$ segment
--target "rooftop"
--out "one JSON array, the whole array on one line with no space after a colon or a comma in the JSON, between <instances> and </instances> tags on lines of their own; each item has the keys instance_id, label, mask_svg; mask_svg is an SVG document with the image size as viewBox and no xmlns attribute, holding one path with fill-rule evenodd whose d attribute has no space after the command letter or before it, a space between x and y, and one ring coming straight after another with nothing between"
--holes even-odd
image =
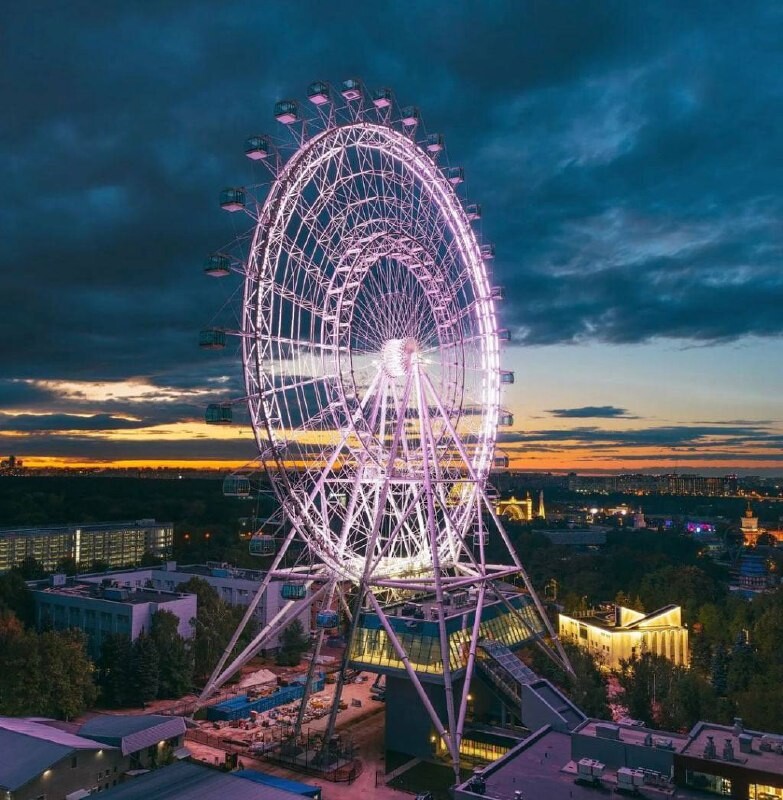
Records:
<instances>
[{"instance_id":1,"label":"rooftop","mask_svg":"<svg viewBox=\"0 0 783 800\"><path fill-rule=\"evenodd\" d=\"M547 800L590 800L610 796L605 792L616 780L616 772L607 768L605 773L604 790L597 790L595 786L576 783L576 767L571 759L571 735L545 727L537 731L498 760L484 769L483 774L486 783L485 800L510 800L518 790L524 799L543 798ZM678 800L697 800L705 795L678 787L673 794L664 794L659 790L644 786L640 794L642 798L666 797ZM481 797L471 792L468 781L457 789L457 798Z\"/></svg>"},{"instance_id":2,"label":"rooftop","mask_svg":"<svg viewBox=\"0 0 783 800\"><path fill-rule=\"evenodd\" d=\"M614 740L629 744L654 747L681 752L688 742L688 735L654 730L639 726L615 723L597 719L589 719L582 726L574 731L575 734L600 738L610 738ZM607 728L616 731L616 735L607 736Z\"/></svg>"},{"instance_id":3,"label":"rooftop","mask_svg":"<svg viewBox=\"0 0 783 800\"><path fill-rule=\"evenodd\" d=\"M287 791L198 765L186 763L180 763L156 770L100 793L107 800L185 800L263 800L295 800L301 797Z\"/></svg>"},{"instance_id":4,"label":"rooftop","mask_svg":"<svg viewBox=\"0 0 783 800\"><path fill-rule=\"evenodd\" d=\"M12 792L27 783L75 750L94 750L109 749L106 744L69 733L45 724L24 719L5 717L0 717L0 786Z\"/></svg>"},{"instance_id":5,"label":"rooftop","mask_svg":"<svg viewBox=\"0 0 783 800\"><path fill-rule=\"evenodd\" d=\"M176 716L151 715L122 715L102 714L88 720L80 729L80 734L120 747L124 756L166 740L185 734L186 726L184 718Z\"/></svg>"},{"instance_id":6,"label":"rooftop","mask_svg":"<svg viewBox=\"0 0 783 800\"><path fill-rule=\"evenodd\" d=\"M32 590L62 597L89 598L97 600L127 604L163 603L189 596L182 593L143 588L131 588L111 586L103 586L88 582L81 582L69 578L64 585L52 586L50 581L46 580L31 582L27 584Z\"/></svg>"},{"instance_id":7,"label":"rooftop","mask_svg":"<svg viewBox=\"0 0 783 800\"><path fill-rule=\"evenodd\" d=\"M37 535L51 533L66 533L78 530L83 531L124 530L136 528L143 529L150 527L173 527L173 522L158 522L154 519L141 519L140 520L90 523L69 523L63 524L31 527L17 526L10 526L0 527L0 536L7 534Z\"/></svg>"},{"instance_id":8,"label":"rooftop","mask_svg":"<svg viewBox=\"0 0 783 800\"><path fill-rule=\"evenodd\" d=\"M741 765L751 769L783 776L783 735L772 734L744 729L739 721L734 727L699 721L690 733L681 754L688 757ZM715 749L713 756L708 755L710 739ZM731 746L731 752L725 751L728 742Z\"/></svg>"}]
</instances>

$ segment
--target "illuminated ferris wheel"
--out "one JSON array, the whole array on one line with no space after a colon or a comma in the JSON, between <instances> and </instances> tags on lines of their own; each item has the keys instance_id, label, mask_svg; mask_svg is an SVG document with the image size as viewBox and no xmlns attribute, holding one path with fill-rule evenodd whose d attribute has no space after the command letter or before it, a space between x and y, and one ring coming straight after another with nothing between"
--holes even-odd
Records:
<instances>
[{"instance_id":1,"label":"illuminated ferris wheel","mask_svg":"<svg viewBox=\"0 0 783 800\"><path fill-rule=\"evenodd\" d=\"M204 691L213 692L308 604L319 603L318 627L333 627L338 609L345 608L353 632L363 608L388 621L384 607L388 602L432 595L443 616L449 592L485 587L521 573L542 617L546 618L487 496L487 478L495 465L496 427L512 422L500 405L501 384L513 382L513 374L500 369L499 348L507 332L498 329L495 305L501 294L488 278L487 265L494 248L479 243L474 227L481 208L460 198L463 170L447 164L442 135L425 133L417 108L400 108L389 89L369 93L361 83L349 79L337 89L319 81L308 88L311 112L305 117L294 100L277 103L274 116L288 130L284 142L260 135L247 140L245 154L268 176L264 184L223 190L221 206L250 216L252 229L236 248L209 257L206 272L217 277L237 272L243 279L241 323L236 331L215 328L202 332L202 346L220 346L231 333L240 337L247 407L261 462L287 521L286 533L277 539L259 533L273 560L256 602L277 582L287 602L279 613L227 667L239 630ZM449 720L435 727L454 744L464 724L464 705L450 697ZM492 519L510 557L505 565L487 562L488 521ZM210 406L207 421L230 421L230 406ZM241 472L230 478L239 494L249 489L249 479ZM442 663L451 663L445 640ZM355 606L349 607L346 587L350 587Z\"/></svg>"}]
</instances>

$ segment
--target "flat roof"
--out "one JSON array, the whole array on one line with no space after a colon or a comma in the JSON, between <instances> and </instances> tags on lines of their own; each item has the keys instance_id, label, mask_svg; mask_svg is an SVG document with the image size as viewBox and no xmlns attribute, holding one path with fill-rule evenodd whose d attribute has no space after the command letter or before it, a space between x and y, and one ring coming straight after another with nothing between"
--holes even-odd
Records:
<instances>
[{"instance_id":1,"label":"flat roof","mask_svg":"<svg viewBox=\"0 0 783 800\"><path fill-rule=\"evenodd\" d=\"M661 748L667 743L671 742L672 748L664 747L662 749L671 749L675 752L681 752L688 742L688 735L651 729L645 727L611 722L606 720L588 719L583 725L574 731L574 735L580 735L613 741L607 737L599 735L598 728L610 726L619 730L619 741L630 744L644 746L647 741L647 736L651 737L649 746Z\"/></svg>"},{"instance_id":2,"label":"flat roof","mask_svg":"<svg viewBox=\"0 0 783 800\"><path fill-rule=\"evenodd\" d=\"M139 520L92 523L69 523L56 525L38 526L10 526L0 527L0 536L7 534L17 534L28 535L60 533L67 533L77 531L123 530L135 528L142 529L153 527L173 527L173 522L159 522L153 519L143 519Z\"/></svg>"},{"instance_id":3,"label":"flat roof","mask_svg":"<svg viewBox=\"0 0 783 800\"><path fill-rule=\"evenodd\" d=\"M97 600L128 605L133 605L154 602L166 602L190 596L189 594L153 589L136 589L124 587L102 587L94 583L69 583L63 586L52 586L43 580L31 586L32 591L58 597L68 597ZM113 592L122 592L125 597L113 596L106 596L106 591Z\"/></svg>"},{"instance_id":4,"label":"flat roof","mask_svg":"<svg viewBox=\"0 0 783 800\"><path fill-rule=\"evenodd\" d=\"M524 798L545 798L549 800L594 800L602 794L593 786L576 783L576 768L571 759L571 734L558 731L546 727L537 731L483 771L486 783L485 800L507 800L514 797L514 791L521 791ZM697 800L705 795L678 787L672 797L683 800ZM617 772L607 768L605 784L607 789L612 786ZM458 787L459 792L471 792L466 782ZM643 787L642 796L653 796L647 793L650 787ZM655 796L664 796L655 791ZM605 788L603 796L607 796Z\"/></svg>"},{"instance_id":5,"label":"flat roof","mask_svg":"<svg viewBox=\"0 0 783 800\"><path fill-rule=\"evenodd\" d=\"M776 748L783 750L783 735L767 733L742 729L742 734L735 733L734 727L699 721L690 733L681 754L693 758L706 759L704 752L711 736L716 750L716 757L708 760L719 763L741 765L747 768L783 776L783 753L777 752ZM751 752L745 753L740 751L740 737L743 734L751 737ZM723 758L723 750L727 740L732 744L733 758L730 762ZM766 746L772 747L769 751Z\"/></svg>"},{"instance_id":6,"label":"flat roof","mask_svg":"<svg viewBox=\"0 0 783 800\"><path fill-rule=\"evenodd\" d=\"M189 800L277 800L301 800L301 796L269 785L259 783L203 766L181 762L148 773L101 792L101 796L111 800Z\"/></svg>"}]
</instances>

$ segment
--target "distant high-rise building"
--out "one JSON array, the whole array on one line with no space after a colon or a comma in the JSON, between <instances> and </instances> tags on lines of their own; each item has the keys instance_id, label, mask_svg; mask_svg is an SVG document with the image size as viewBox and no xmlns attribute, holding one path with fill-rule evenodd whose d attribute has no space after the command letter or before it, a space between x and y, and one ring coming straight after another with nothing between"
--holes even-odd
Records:
<instances>
[{"instance_id":1,"label":"distant high-rise building","mask_svg":"<svg viewBox=\"0 0 783 800\"><path fill-rule=\"evenodd\" d=\"M544 502L544 492L542 488L539 492L538 515L539 519L545 520L546 516Z\"/></svg>"},{"instance_id":2,"label":"distant high-rise building","mask_svg":"<svg viewBox=\"0 0 783 800\"><path fill-rule=\"evenodd\" d=\"M173 523L158 523L153 519L143 519L138 521L79 524L32 528L18 527L0 528L0 573L21 565L26 558L33 558L48 572L56 571L63 561L71 559L78 565L88 566L98 561L113 568L139 564L145 554L163 558L170 556L173 548Z\"/></svg>"}]
</instances>

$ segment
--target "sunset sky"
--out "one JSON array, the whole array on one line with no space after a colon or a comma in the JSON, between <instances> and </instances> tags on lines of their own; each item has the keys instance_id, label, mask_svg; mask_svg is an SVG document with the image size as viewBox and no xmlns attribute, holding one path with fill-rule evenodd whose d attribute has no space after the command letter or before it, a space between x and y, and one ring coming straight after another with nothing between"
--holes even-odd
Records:
<instances>
[{"instance_id":1,"label":"sunset sky","mask_svg":"<svg viewBox=\"0 0 783 800\"><path fill-rule=\"evenodd\" d=\"M779 2L523 2L276 2L199 0L114 3L41 1L0 10L0 79L4 103L0 123L0 289L4 349L0 364L0 452L33 464L247 462L256 454L247 424L217 429L202 422L206 404L243 394L237 352L202 353L196 339L226 297L202 272L203 258L229 241L244 222L219 211L219 189L249 180L244 137L276 129L271 106L284 96L304 99L308 82L361 77L369 87L392 86L401 102L419 104L429 130L444 132L451 164L464 164L469 198L482 204L481 240L496 244L495 281L507 287L501 322L514 333L502 362L517 375L504 397L516 423L500 437L514 467L532 470L663 470L783 474L783 8Z\"/></svg>"}]
</instances>

